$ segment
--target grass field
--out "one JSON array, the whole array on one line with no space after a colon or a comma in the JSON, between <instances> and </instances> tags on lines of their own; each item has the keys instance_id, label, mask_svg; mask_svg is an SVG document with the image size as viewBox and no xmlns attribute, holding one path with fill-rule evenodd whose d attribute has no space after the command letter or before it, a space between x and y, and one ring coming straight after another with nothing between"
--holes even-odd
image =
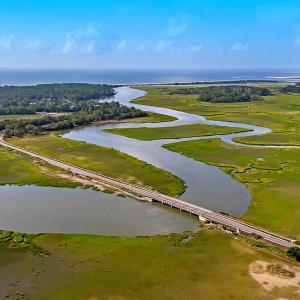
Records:
<instances>
[{"instance_id":1,"label":"grass field","mask_svg":"<svg viewBox=\"0 0 300 300\"><path fill-rule=\"evenodd\" d=\"M165 115L152 112L147 112L148 116L144 117L131 119L127 120L123 120L126 122L131 122L129 123L135 122L140 123L138 122L145 123L153 123L164 122L168 122L176 120L176 118L174 117Z\"/></svg>"},{"instance_id":2,"label":"grass field","mask_svg":"<svg viewBox=\"0 0 300 300\"><path fill-rule=\"evenodd\" d=\"M161 192L171 195L178 195L184 192L184 182L177 177L165 171L125 154L115 150L85 143L86 142L79 142L61 138L53 134L42 136L10 139L9 141L14 144L66 162L91 170L95 171L114 178L118 178L132 183L136 183L152 187Z\"/></svg>"},{"instance_id":3,"label":"grass field","mask_svg":"<svg viewBox=\"0 0 300 300\"><path fill-rule=\"evenodd\" d=\"M267 300L283 298L288 299L300 299L295 293L297 287L276 287L270 291L266 291L261 285L249 275L249 267L251 263L260 260L270 263L281 263L283 262L266 254L260 253L228 235L219 232L209 231L202 231L192 235L188 234L164 236L127 238L115 237L100 237L84 235L42 235L32 240L50 253L49 257L34 256L31 252L15 249L8 249L0 242L0 299L7 297L15 299L17 293L25 299L53 300L82 299L212 299L262 299Z\"/></svg>"},{"instance_id":4,"label":"grass field","mask_svg":"<svg viewBox=\"0 0 300 300\"><path fill-rule=\"evenodd\" d=\"M226 134L236 132L248 131L241 129L233 128L217 126L202 124L193 124L191 125L185 125L173 127L149 128L144 127L140 128L131 128L109 129L104 131L137 139L142 140L152 140L174 138L192 137L199 136L207 136L217 134Z\"/></svg>"},{"instance_id":5,"label":"grass field","mask_svg":"<svg viewBox=\"0 0 300 300\"><path fill-rule=\"evenodd\" d=\"M13 119L13 120L22 119L36 119L42 117L39 115L0 115L0 121L4 120L8 120Z\"/></svg>"},{"instance_id":6,"label":"grass field","mask_svg":"<svg viewBox=\"0 0 300 300\"><path fill-rule=\"evenodd\" d=\"M237 180L245 184L252 194L252 201L247 213L243 218L250 222L284 234L300 238L300 228L299 224L300 216L300 200L299 196L300 192L300 150L284 149L267 149L244 147L240 147L229 145L217 139L189 141L165 145L166 148L192 158L199 161L218 166L228 173L233 175Z\"/></svg>"},{"instance_id":7,"label":"grass field","mask_svg":"<svg viewBox=\"0 0 300 300\"><path fill-rule=\"evenodd\" d=\"M259 136L255 136L244 138L235 138L234 140L238 142L246 144L258 145L284 145L282 146L289 145L300 146L300 133L298 129L294 129L296 130L291 130L276 132L272 132L272 133Z\"/></svg>"},{"instance_id":8,"label":"grass field","mask_svg":"<svg viewBox=\"0 0 300 300\"><path fill-rule=\"evenodd\" d=\"M0 115L0 121L7 120L13 120L30 119L36 119L41 118L48 115L49 116L56 116L68 114L70 113L41 113L39 114L29 114L11 115Z\"/></svg>"},{"instance_id":9,"label":"grass field","mask_svg":"<svg viewBox=\"0 0 300 300\"><path fill-rule=\"evenodd\" d=\"M31 184L43 186L69 187L73 187L77 186L76 184L64 179L55 176L55 174L61 172L61 171L42 162L37 160L34 160L30 157L8 149L0 146L0 185L11 184L23 185L26 184Z\"/></svg>"},{"instance_id":10,"label":"grass field","mask_svg":"<svg viewBox=\"0 0 300 300\"><path fill-rule=\"evenodd\" d=\"M300 145L300 94L283 94L278 92L278 87L270 87L273 91L273 95L265 97L263 101L259 101L239 103L232 103L228 104L222 103L210 103L197 101L197 96L191 95L182 95L170 94L170 92L179 87L154 87L145 86L137 87L146 91L147 95L136 100L136 103L164 107L204 116L210 119L216 120L240 122L269 127L274 131L264 136L240 138L239 141L246 143L253 143L268 144L277 143L281 145Z\"/></svg>"},{"instance_id":11,"label":"grass field","mask_svg":"<svg viewBox=\"0 0 300 300\"><path fill-rule=\"evenodd\" d=\"M252 194L252 200L250 208L244 217L246 220L273 230L292 236L300 237L299 225L300 215L299 187L300 177L300 150L274 149L264 149L244 147L237 147L226 144L218 140L201 140L170 144L165 146L169 150L181 153L196 160L218 166L246 185ZM206 103L197 101L195 96L184 96L169 93L177 87L162 87L158 88L148 87L142 87L148 94L136 102L175 109L205 116L211 119L247 123L269 127L273 132L263 136L241 138L237 139L244 143L296 145L300 142L300 94L281 94L274 88L273 95L266 97L262 101L247 103L232 103L228 104L216 103Z\"/></svg>"}]
</instances>

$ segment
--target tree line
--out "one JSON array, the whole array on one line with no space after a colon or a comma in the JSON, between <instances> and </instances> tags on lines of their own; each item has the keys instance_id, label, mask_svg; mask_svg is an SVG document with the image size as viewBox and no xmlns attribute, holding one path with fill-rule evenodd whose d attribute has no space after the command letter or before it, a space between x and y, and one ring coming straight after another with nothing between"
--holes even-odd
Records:
<instances>
[{"instance_id":1,"label":"tree line","mask_svg":"<svg viewBox=\"0 0 300 300\"><path fill-rule=\"evenodd\" d=\"M298 82L294 85L289 85L285 87L284 86L281 90L281 92L286 93L300 93L300 82Z\"/></svg>"},{"instance_id":2,"label":"tree line","mask_svg":"<svg viewBox=\"0 0 300 300\"><path fill-rule=\"evenodd\" d=\"M38 112L74 112L79 111L88 106L94 107L98 105L99 100L109 96L113 96L115 92L112 86L103 84L69 83L63 83L61 84L40 84L33 86L6 86L0 87L0 115L19 114L34 114Z\"/></svg>"},{"instance_id":3,"label":"tree line","mask_svg":"<svg viewBox=\"0 0 300 300\"><path fill-rule=\"evenodd\" d=\"M121 120L130 118L143 117L147 116L147 113L140 110L122 105L118 102L102 102L104 103L99 103L97 107L87 107L83 110L73 113L67 113L63 115L53 116L48 115L35 119L18 119L20 120L13 119L5 120L0 122L0 130L4 132L4 137L21 137L25 135L40 135L50 131L70 129L79 126L88 125L94 122L106 120Z\"/></svg>"},{"instance_id":4,"label":"tree line","mask_svg":"<svg viewBox=\"0 0 300 300\"><path fill-rule=\"evenodd\" d=\"M214 86L194 88L185 88L177 89L170 94L193 95L199 95L198 100L206 102L216 103L220 102L220 103L243 102L258 101L263 99L262 96L267 96L271 94L270 89L258 87L237 85L233 85L231 86Z\"/></svg>"},{"instance_id":5,"label":"tree line","mask_svg":"<svg viewBox=\"0 0 300 300\"><path fill-rule=\"evenodd\" d=\"M235 85L242 84L244 85L249 83L251 84L268 83L272 84L280 82L281 81L275 80L259 80L261 79L254 80L256 79L250 80L226 80L206 81L207 80L200 81L182 82L164 83L164 85L169 86L177 85L178 86L197 85L221 85L219 84L226 85ZM154 86L161 85L160 83L151 83L153 84L148 84Z\"/></svg>"}]
</instances>

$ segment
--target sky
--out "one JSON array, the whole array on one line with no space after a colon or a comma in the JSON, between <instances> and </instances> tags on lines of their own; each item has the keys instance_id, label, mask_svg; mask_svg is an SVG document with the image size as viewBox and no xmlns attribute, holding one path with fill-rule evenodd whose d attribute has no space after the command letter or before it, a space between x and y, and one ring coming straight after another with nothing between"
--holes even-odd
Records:
<instances>
[{"instance_id":1,"label":"sky","mask_svg":"<svg viewBox=\"0 0 300 300\"><path fill-rule=\"evenodd\" d=\"M228 68L281 69L300 68L300 0L149 0L15 0L0 0L0 68L107 69L219 69Z\"/></svg>"}]
</instances>

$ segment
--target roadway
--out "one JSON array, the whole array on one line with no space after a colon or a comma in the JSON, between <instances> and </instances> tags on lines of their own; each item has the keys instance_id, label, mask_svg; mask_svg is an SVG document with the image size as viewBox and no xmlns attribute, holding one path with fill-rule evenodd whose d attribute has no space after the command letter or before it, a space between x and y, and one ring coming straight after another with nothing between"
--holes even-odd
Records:
<instances>
[{"instance_id":1,"label":"roadway","mask_svg":"<svg viewBox=\"0 0 300 300\"><path fill-rule=\"evenodd\" d=\"M123 191L130 193L143 198L158 202L189 213L226 226L232 228L237 231L260 236L263 240L286 248L296 246L293 239L277 234L265 229L231 217L181 200L175 197L171 197L151 189L138 185L132 184L97 173L59 160L45 156L35 152L11 144L3 140L3 134L0 137L0 145L1 145L39 159L49 164L73 173L75 176L82 176L86 178L90 178L92 184L95 179L104 185Z\"/></svg>"}]
</instances>

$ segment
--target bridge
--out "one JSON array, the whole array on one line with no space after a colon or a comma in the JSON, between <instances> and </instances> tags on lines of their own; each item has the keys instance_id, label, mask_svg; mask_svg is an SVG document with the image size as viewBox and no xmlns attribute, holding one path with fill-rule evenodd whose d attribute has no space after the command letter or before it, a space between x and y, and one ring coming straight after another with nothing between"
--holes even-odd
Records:
<instances>
[{"instance_id":1,"label":"bridge","mask_svg":"<svg viewBox=\"0 0 300 300\"><path fill-rule=\"evenodd\" d=\"M265 241L285 248L296 246L295 240L283 236L260 227L256 226L235 218L202 207L161 193L151 189L136 184L132 184L97 173L50 157L45 156L35 152L10 144L4 140L3 135L0 135L0 145L20 152L43 161L49 164L73 173L75 176L88 178L92 185L96 183L122 191L138 197L153 201L159 202L163 204L197 216L201 219L209 220L233 229L239 232L256 235Z\"/></svg>"}]
</instances>

